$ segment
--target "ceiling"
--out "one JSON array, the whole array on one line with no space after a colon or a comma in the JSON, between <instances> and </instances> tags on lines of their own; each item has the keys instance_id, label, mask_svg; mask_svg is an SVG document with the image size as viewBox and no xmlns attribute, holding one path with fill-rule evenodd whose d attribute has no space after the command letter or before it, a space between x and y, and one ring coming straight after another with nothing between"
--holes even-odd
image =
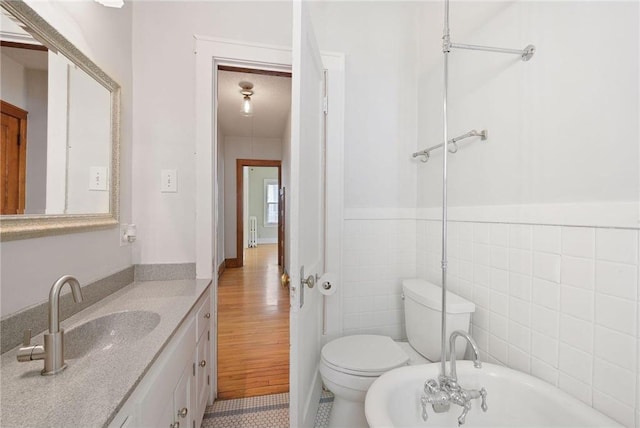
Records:
<instances>
[{"instance_id":1,"label":"ceiling","mask_svg":"<svg viewBox=\"0 0 640 428\"><path fill-rule=\"evenodd\" d=\"M27 69L44 70L45 72L48 68L48 51L41 51L2 46L1 50L2 54L6 55Z\"/></svg>"},{"instance_id":2,"label":"ceiling","mask_svg":"<svg viewBox=\"0 0 640 428\"><path fill-rule=\"evenodd\" d=\"M20 44L35 45L43 46L42 44L35 40L31 34L27 32L11 14L4 9L0 9L0 40L8 42L12 42ZM1 52L28 69L43 70L48 70L48 52L44 51L18 48L14 47L2 46Z\"/></svg>"},{"instance_id":3,"label":"ceiling","mask_svg":"<svg viewBox=\"0 0 640 428\"><path fill-rule=\"evenodd\" d=\"M224 135L229 136L234 136L274 138L281 138L284 133L287 119L291 106L291 79L287 77L245 73L232 71L218 71L218 123ZM243 97L240 93L241 88L238 84L242 81L252 82L254 93L251 97L254 112L251 117L245 117L240 113Z\"/></svg>"}]
</instances>

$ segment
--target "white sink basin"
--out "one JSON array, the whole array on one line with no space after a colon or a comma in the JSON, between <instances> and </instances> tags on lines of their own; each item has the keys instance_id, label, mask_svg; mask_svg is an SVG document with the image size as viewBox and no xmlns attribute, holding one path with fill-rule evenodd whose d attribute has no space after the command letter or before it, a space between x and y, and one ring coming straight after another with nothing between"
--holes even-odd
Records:
<instances>
[{"instance_id":1,"label":"white sink basin","mask_svg":"<svg viewBox=\"0 0 640 428\"><path fill-rule=\"evenodd\" d=\"M67 360L79 358L94 352L108 352L124 346L131 345L154 330L160 321L160 315L154 312L144 311L130 311L113 313L89 321L64 332L64 355Z\"/></svg>"}]
</instances>

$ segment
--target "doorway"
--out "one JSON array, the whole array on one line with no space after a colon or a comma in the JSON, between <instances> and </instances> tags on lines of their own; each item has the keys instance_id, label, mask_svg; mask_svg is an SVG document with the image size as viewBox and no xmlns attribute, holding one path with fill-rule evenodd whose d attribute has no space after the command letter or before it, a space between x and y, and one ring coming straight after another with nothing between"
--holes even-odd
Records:
<instances>
[{"instance_id":1,"label":"doorway","mask_svg":"<svg viewBox=\"0 0 640 428\"><path fill-rule=\"evenodd\" d=\"M279 232L284 229L284 216L280 211L279 193L283 188L282 183L281 160L264 160L236 159L236 221L237 229L236 238L237 258L233 267L243 267L246 249L256 248L259 244L276 244L277 263L282 269L285 265L280 262L284 253L284 234Z\"/></svg>"},{"instance_id":2,"label":"doorway","mask_svg":"<svg viewBox=\"0 0 640 428\"><path fill-rule=\"evenodd\" d=\"M218 248L223 250L222 267L217 286L217 395L219 399L231 399L289 392L289 289L281 286L279 261L283 259L284 237L279 231L284 219L280 213L278 196L286 182L287 170L283 163L283 154L287 154L290 138L291 74L227 66L217 66L218 176L219 230L224 230L224 237Z\"/></svg>"},{"instance_id":3,"label":"doorway","mask_svg":"<svg viewBox=\"0 0 640 428\"><path fill-rule=\"evenodd\" d=\"M219 200L224 190L211 172L220 172L221 145L224 141L220 137L217 113L219 105L216 96L218 90L217 71L219 65L249 66L283 72L298 70L293 80L292 99L296 116L291 121L291 140L287 147L296 153L287 153L290 164L285 163L283 153L283 181L286 189L287 241L285 264L291 272L291 284L299 282L298 270L299 260L293 246L301 240L297 233L299 199L303 193L298 187L286 186L290 177L306 173L307 169L299 167L298 150L302 140L300 133L300 117L311 117L300 113L302 70L299 60L301 52L310 50L300 48L300 40L312 41L313 37L302 36L301 29L310 27L308 21L302 18L301 4L294 3L294 49L239 41L219 39L196 35L196 171L196 274L198 278L213 278L214 291L212 305L216 320L220 319L216 267L224 260L225 246L221 240L224 228ZM339 272L341 249L340 231L343 220L343 160L345 88L345 59L342 53L324 53L321 60L327 69L328 93L326 105L330 118L326 124L327 140L327 165L331 165L332 173L326 176L327 200L327 212L326 227L327 245L326 270ZM320 390L320 381L317 371L316 359L320 356L302 347L320 335L323 331L303 325L309 316L322 309L308 301L303 312L299 307L298 291L291 295L290 326L290 426L311 426L317 408L316 395ZM327 299L326 309L327 335L340 330L341 322L340 299ZM218 368L214 363L212 370L211 398L216 397L218 389L216 383ZM212 341L212 355L217 353L216 334Z\"/></svg>"}]
</instances>

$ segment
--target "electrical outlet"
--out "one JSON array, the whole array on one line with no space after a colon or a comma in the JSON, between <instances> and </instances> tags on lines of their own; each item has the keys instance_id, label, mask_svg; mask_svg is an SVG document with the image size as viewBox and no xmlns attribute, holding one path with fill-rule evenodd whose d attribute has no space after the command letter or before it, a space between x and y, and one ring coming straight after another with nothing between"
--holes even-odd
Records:
<instances>
[{"instance_id":1,"label":"electrical outlet","mask_svg":"<svg viewBox=\"0 0 640 428\"><path fill-rule=\"evenodd\" d=\"M164 170L161 170L161 192L168 192L173 193L177 192L177 171L174 169L168 169Z\"/></svg>"},{"instance_id":2,"label":"electrical outlet","mask_svg":"<svg viewBox=\"0 0 640 428\"><path fill-rule=\"evenodd\" d=\"M119 236L119 240L120 246L125 246L130 244L126 236L125 236L127 229L128 224L125 224L121 223L119 229L120 231Z\"/></svg>"}]
</instances>

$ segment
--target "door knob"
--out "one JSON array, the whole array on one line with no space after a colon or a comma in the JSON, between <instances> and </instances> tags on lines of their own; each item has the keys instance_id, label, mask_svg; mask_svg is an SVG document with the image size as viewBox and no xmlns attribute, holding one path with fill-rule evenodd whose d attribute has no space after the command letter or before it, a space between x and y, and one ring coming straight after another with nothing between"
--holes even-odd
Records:
<instances>
[{"instance_id":1,"label":"door knob","mask_svg":"<svg viewBox=\"0 0 640 428\"><path fill-rule=\"evenodd\" d=\"M287 272L286 271L281 275L280 282L281 280L281 285L285 288L289 288L290 278Z\"/></svg>"},{"instance_id":2,"label":"door knob","mask_svg":"<svg viewBox=\"0 0 640 428\"><path fill-rule=\"evenodd\" d=\"M315 285L316 281L316 277L314 275L310 275L305 279L303 276L301 280L301 285L306 285L310 288L313 288Z\"/></svg>"}]
</instances>

